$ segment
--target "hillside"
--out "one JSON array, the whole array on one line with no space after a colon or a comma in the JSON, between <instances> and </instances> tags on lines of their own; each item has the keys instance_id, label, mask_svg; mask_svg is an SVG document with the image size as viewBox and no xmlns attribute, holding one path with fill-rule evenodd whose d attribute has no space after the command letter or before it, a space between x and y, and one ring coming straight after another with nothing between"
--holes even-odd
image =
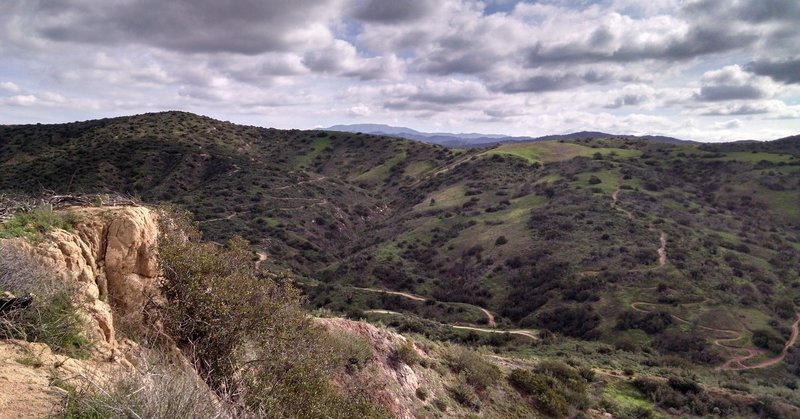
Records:
<instances>
[{"instance_id":1,"label":"hillside","mask_svg":"<svg viewBox=\"0 0 800 419\"><path fill-rule=\"evenodd\" d=\"M581 140L597 138L613 138L636 139L668 144L700 144L694 141L683 140L671 137L652 135L637 136L631 135L617 135L600 132L592 132L584 131L558 135L550 135L538 137L500 135L496 134L462 133L434 133L422 132L403 127L397 127L379 124L352 124L331 126L326 130L353 133L361 133L377 135L385 135L419 141L451 147L464 147L469 148L494 146L500 144L509 143L572 140Z\"/></svg>"},{"instance_id":2,"label":"hillside","mask_svg":"<svg viewBox=\"0 0 800 419\"><path fill-rule=\"evenodd\" d=\"M613 376L614 371L645 378L684 376L716 392L751 395L755 399L800 405L796 392L800 363L796 342L800 296L800 140L797 136L771 142L711 145L667 144L632 138L608 138L512 143L465 151L390 137L327 131L288 131L240 126L186 113L170 112L67 124L0 127L0 194L120 192L152 204L170 202L192 211L207 239L222 242L238 234L249 240L253 251L266 254L265 268L290 269L298 275L295 282L309 297L308 306L382 323L432 342L456 342L471 346L488 345L498 356L516 359L568 359ZM610 404L641 407L663 415L713 413L713 396L703 408L648 397L648 385L618 385L612 378L595 390Z\"/></svg>"}]
</instances>

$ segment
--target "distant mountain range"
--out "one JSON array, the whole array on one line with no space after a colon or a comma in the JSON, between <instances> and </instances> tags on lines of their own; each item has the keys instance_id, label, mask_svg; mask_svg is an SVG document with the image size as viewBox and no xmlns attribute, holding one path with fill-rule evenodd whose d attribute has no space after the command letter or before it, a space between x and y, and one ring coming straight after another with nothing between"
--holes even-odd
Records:
<instances>
[{"instance_id":1,"label":"distant mountain range","mask_svg":"<svg viewBox=\"0 0 800 419\"><path fill-rule=\"evenodd\" d=\"M560 135L551 135L539 137L519 136L511 136L492 134L468 133L427 133L404 127L397 127L381 124L351 124L349 125L337 125L327 128L327 130L353 133L358 132L369 134L390 136L426 142L451 147L478 147L489 146L503 143L585 139L594 138L630 138L648 140L659 143L674 144L698 144L698 142L663 136L653 136L649 135L643 136L621 135L590 131L584 131Z\"/></svg>"}]
</instances>

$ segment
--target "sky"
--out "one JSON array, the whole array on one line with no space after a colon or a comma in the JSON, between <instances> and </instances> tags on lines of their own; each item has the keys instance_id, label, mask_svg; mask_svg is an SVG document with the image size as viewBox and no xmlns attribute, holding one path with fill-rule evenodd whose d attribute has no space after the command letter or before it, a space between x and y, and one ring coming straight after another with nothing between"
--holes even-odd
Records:
<instances>
[{"instance_id":1,"label":"sky","mask_svg":"<svg viewBox=\"0 0 800 419\"><path fill-rule=\"evenodd\" d=\"M535 136L587 130L624 134L655 134L702 141L773 139L800 133L800 0L549 0L543 1L467 0L2 0L0 19L0 124L64 122L169 110L183 110L233 122L268 127L302 129L352 123L383 123L432 132L470 132Z\"/></svg>"}]
</instances>

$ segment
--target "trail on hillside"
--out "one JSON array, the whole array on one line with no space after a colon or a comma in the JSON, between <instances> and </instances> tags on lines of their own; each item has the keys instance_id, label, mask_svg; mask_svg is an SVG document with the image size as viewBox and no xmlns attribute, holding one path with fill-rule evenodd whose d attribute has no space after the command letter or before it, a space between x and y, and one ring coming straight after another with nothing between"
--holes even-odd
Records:
<instances>
[{"instance_id":1,"label":"trail on hillside","mask_svg":"<svg viewBox=\"0 0 800 419\"><path fill-rule=\"evenodd\" d=\"M354 286L351 288L365 291L381 293L401 296L412 300L419 301L425 301L426 299L424 297L408 293L403 292L372 288L358 287Z\"/></svg>"},{"instance_id":2,"label":"trail on hillside","mask_svg":"<svg viewBox=\"0 0 800 419\"><path fill-rule=\"evenodd\" d=\"M239 214L235 212L233 213L223 217L215 218L206 220L198 221L198 223L203 223L214 222L224 220L229 220L235 217L235 216Z\"/></svg>"},{"instance_id":3,"label":"trail on hillside","mask_svg":"<svg viewBox=\"0 0 800 419\"><path fill-rule=\"evenodd\" d=\"M666 236L663 231L659 231L659 238L660 246L658 250L659 258L659 267L664 267L667 261L666 242Z\"/></svg>"},{"instance_id":4,"label":"trail on hillside","mask_svg":"<svg viewBox=\"0 0 800 419\"><path fill-rule=\"evenodd\" d=\"M497 333L502 334L507 333L526 337L536 341L538 338L534 332L529 330L520 329L506 330L481 328L473 326L464 326L462 325L446 324L455 329L468 330L489 333ZM374 309L369 310L364 310L364 313L389 314L390 315L405 315L402 313L390 310Z\"/></svg>"},{"instance_id":5,"label":"trail on hillside","mask_svg":"<svg viewBox=\"0 0 800 419\"><path fill-rule=\"evenodd\" d=\"M792 326L792 332L790 337L785 344L781 354L775 357L750 365L743 364L744 362L764 353L764 351L756 349L732 345L732 343L743 338L744 332L730 329L722 329L699 325L695 326L701 329L729 335L728 337L715 338L712 342L716 345L722 347L728 350L740 351L744 351L745 355L735 355L730 358L722 365L716 368L718 371L734 371L765 368L779 363L784 359L788 352L789 348L793 347L796 343L800 332L800 314L798 314L796 320ZM642 305L656 306L658 304L647 302L640 301L629 304L632 309L639 312L648 313L654 311L638 307ZM670 314L671 318L681 323L687 324L691 324L691 321L674 314Z\"/></svg>"},{"instance_id":6,"label":"trail on hillside","mask_svg":"<svg viewBox=\"0 0 800 419\"><path fill-rule=\"evenodd\" d=\"M518 335L527 337L533 340L538 340L538 337L533 332L526 330L519 329L509 330L488 329L470 326L450 325L452 327L456 329L469 330L490 333L505 333Z\"/></svg>"},{"instance_id":7,"label":"trail on hillside","mask_svg":"<svg viewBox=\"0 0 800 419\"><path fill-rule=\"evenodd\" d=\"M318 182L326 179L327 177L323 175L320 176L320 177L303 181L297 182L298 183L267 189L267 191L283 190L299 186L300 185L309 183Z\"/></svg>"},{"instance_id":8,"label":"trail on hillside","mask_svg":"<svg viewBox=\"0 0 800 419\"><path fill-rule=\"evenodd\" d=\"M715 338L713 344L723 348L730 352L739 351L739 355L734 355L716 370L722 371L731 370L742 370L763 368L777 364L783 360L791 347L796 343L798 336L798 327L800 323L800 313L792 328L792 333L790 338L786 343L781 354L776 357L751 365L745 365L744 362L764 353L760 350L752 348L746 348L735 345L732 343L740 340L745 336L742 331L715 328L696 324L698 328L727 336ZM666 235L663 230L659 230L658 268L663 268L667 262ZM620 177L616 188L612 193L612 207L624 213L628 218L633 219L632 213L617 206L618 198L621 188L622 177ZM639 312L648 313L653 311L638 306L645 305L654 307L658 304L640 301L630 303L632 309ZM691 325L690 321L674 314L670 314L671 318L678 322ZM710 301L707 297L702 302L694 303L700 305Z\"/></svg>"},{"instance_id":9,"label":"trail on hillside","mask_svg":"<svg viewBox=\"0 0 800 419\"><path fill-rule=\"evenodd\" d=\"M262 262L264 262L267 258L267 254L264 252L257 252L258 258L258 259L255 263L255 269L258 270Z\"/></svg>"},{"instance_id":10,"label":"trail on hillside","mask_svg":"<svg viewBox=\"0 0 800 419\"><path fill-rule=\"evenodd\" d=\"M365 291L382 293L401 296L402 297L417 301L426 301L427 299L421 296L408 293L374 288L356 287L351 287L351 288ZM488 327L496 327L496 322L493 314L483 307L472 305L477 308L486 316ZM371 312L389 314L400 314L387 310L367 310L364 312ZM466 326L459 326L451 325L451 327L460 328L471 328ZM472 328L475 330L479 330L490 331L491 329ZM509 332L511 331L494 330L494 332ZM535 339L535 335L531 335L530 337Z\"/></svg>"},{"instance_id":11,"label":"trail on hillside","mask_svg":"<svg viewBox=\"0 0 800 419\"><path fill-rule=\"evenodd\" d=\"M488 311L487 309L481 307L477 307L486 315L487 319L487 325L490 327L496 327L496 323L493 314Z\"/></svg>"},{"instance_id":12,"label":"trail on hillside","mask_svg":"<svg viewBox=\"0 0 800 419\"><path fill-rule=\"evenodd\" d=\"M616 207L617 200L618 198L618 194L620 193L622 181L622 177L620 176L617 181L617 184L615 189L612 193L612 207Z\"/></svg>"}]
</instances>

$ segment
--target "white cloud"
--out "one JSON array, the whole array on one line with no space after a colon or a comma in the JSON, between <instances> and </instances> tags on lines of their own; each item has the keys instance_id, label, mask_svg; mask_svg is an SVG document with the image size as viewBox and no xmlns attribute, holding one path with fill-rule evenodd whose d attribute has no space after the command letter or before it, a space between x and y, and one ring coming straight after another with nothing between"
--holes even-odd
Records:
<instances>
[{"instance_id":1,"label":"white cloud","mask_svg":"<svg viewBox=\"0 0 800 419\"><path fill-rule=\"evenodd\" d=\"M378 0L302 0L292 3L275 0L240 0L235 8L214 0L177 3L148 0L125 0L101 4L85 0L42 2L8 0L0 17L0 74L9 81L0 82L0 123L37 113L52 121L77 115L79 119L162 109L193 110L235 121L298 128L365 119L375 122L399 122L417 127L535 135L580 130L614 130L622 133L677 132L696 138L716 139L720 132L797 133L800 95L791 65L797 61L798 17L789 3L780 14L760 10L758 0L738 0L716 11L713 0L646 2L634 0L516 2L511 0L416 0L409 2ZM736 130L724 128L735 116L741 125ZM684 129L687 117L696 125ZM487 15L487 8L501 12Z\"/></svg>"},{"instance_id":2,"label":"white cloud","mask_svg":"<svg viewBox=\"0 0 800 419\"><path fill-rule=\"evenodd\" d=\"M8 92L15 93L21 92L22 89L16 84L12 82L0 82L0 90L3 90Z\"/></svg>"}]
</instances>

